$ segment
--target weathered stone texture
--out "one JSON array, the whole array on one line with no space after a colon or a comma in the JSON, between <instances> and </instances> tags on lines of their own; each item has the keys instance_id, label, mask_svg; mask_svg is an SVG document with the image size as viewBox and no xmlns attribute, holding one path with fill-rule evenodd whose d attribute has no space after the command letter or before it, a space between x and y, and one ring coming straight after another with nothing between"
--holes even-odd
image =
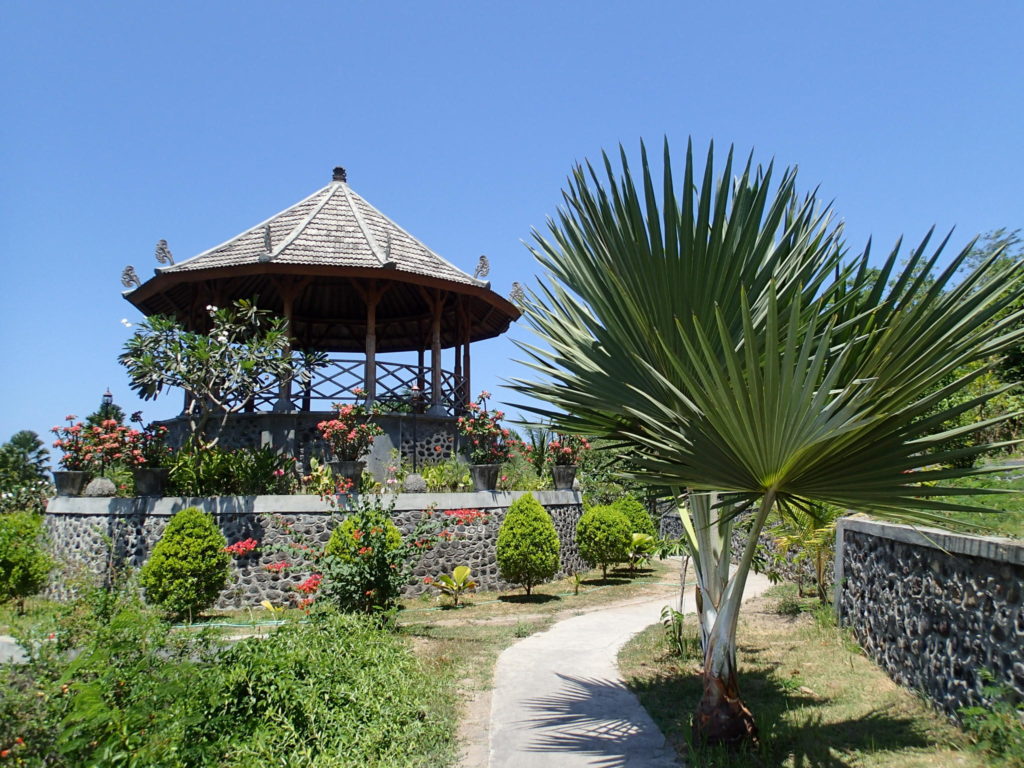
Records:
<instances>
[{"instance_id":1,"label":"weathered stone texture","mask_svg":"<svg viewBox=\"0 0 1024 768\"><path fill-rule=\"evenodd\" d=\"M312 572L285 547L288 541L322 547L328 541L331 531L343 517L315 496L264 496L203 499L90 499L62 497L51 502L46 515L47 532L55 555L62 567L50 582L49 595L58 598L67 598L81 579L103 573L108 559L119 566L138 568L145 562L173 513L188 506L201 506L213 515L229 544L253 537L262 544L257 552L233 560L231 580L216 605L222 608L243 607L269 600L277 604L292 602L302 596L293 589ZM449 527L455 540L441 542L418 564L406 593L417 594L427 590L422 577L451 572L457 565L468 565L481 589L503 589L511 586L499 578L493 547L508 507L521 492L484 492L467 494L399 494L392 519L404 533L410 533L433 503L435 516L454 509L479 509L487 513L487 522ZM561 542L561 576L583 568L574 543L575 528L583 507L578 493L568 491L535 493L552 517ZM268 572L265 566L284 560L294 565L280 573Z\"/></svg>"},{"instance_id":2,"label":"weathered stone texture","mask_svg":"<svg viewBox=\"0 0 1024 768\"><path fill-rule=\"evenodd\" d=\"M1012 687L1024 698L1024 605L1021 597L1024 580L1024 546L1004 540L967 537L848 518L839 523L836 605L840 621L850 626L863 648L896 682L926 694L945 713L955 717L959 708L981 702L981 669L988 669L998 683Z\"/></svg>"}]
</instances>

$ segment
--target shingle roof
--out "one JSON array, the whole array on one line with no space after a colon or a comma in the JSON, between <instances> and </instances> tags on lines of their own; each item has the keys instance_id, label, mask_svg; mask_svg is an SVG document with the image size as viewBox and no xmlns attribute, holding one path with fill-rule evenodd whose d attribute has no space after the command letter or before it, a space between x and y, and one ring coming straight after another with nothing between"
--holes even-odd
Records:
<instances>
[{"instance_id":1,"label":"shingle roof","mask_svg":"<svg viewBox=\"0 0 1024 768\"><path fill-rule=\"evenodd\" d=\"M487 283L473 278L442 258L371 205L348 186L343 169L336 169L334 178L329 184L303 200L226 242L178 264L158 269L159 274L184 272L256 264L302 265L332 267L384 268L441 279L473 286L486 287Z\"/></svg>"}]
</instances>

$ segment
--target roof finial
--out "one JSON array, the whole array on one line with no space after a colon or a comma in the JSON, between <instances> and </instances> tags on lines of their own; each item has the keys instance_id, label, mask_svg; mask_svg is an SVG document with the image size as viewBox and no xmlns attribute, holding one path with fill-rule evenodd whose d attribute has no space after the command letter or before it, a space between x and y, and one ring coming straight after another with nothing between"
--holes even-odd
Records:
<instances>
[{"instance_id":1,"label":"roof finial","mask_svg":"<svg viewBox=\"0 0 1024 768\"><path fill-rule=\"evenodd\" d=\"M155 258L159 263L173 265L174 263L173 257L166 240L162 239L157 242L155 253Z\"/></svg>"},{"instance_id":2,"label":"roof finial","mask_svg":"<svg viewBox=\"0 0 1024 768\"><path fill-rule=\"evenodd\" d=\"M333 169L333 181L347 182L347 173L345 168L339 166Z\"/></svg>"},{"instance_id":3,"label":"roof finial","mask_svg":"<svg viewBox=\"0 0 1024 768\"><path fill-rule=\"evenodd\" d=\"M123 286L130 289L133 284L138 287L141 287L141 282L136 273L132 265L128 265L124 269L121 276L121 281Z\"/></svg>"},{"instance_id":4,"label":"roof finial","mask_svg":"<svg viewBox=\"0 0 1024 768\"><path fill-rule=\"evenodd\" d=\"M490 269L489 261L486 255L481 255L473 274L474 278L480 279L489 275Z\"/></svg>"}]
</instances>

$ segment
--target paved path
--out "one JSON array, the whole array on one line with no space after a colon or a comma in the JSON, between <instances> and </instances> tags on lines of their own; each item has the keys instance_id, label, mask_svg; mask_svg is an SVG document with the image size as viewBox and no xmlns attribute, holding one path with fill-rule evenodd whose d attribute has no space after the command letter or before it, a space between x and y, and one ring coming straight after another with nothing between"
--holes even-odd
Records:
<instances>
[{"instance_id":1,"label":"paved path","mask_svg":"<svg viewBox=\"0 0 1024 768\"><path fill-rule=\"evenodd\" d=\"M496 664L490 722L490 768L576 768L580 766L663 768L678 765L674 750L620 677L616 661L619 650L635 634L660 619L660 611L672 599L664 597L598 611L563 620L545 632L524 639L502 652ZM745 600L760 594L770 586L766 578L751 572L746 585ZM688 590L686 612L693 612L692 590Z\"/></svg>"}]
</instances>

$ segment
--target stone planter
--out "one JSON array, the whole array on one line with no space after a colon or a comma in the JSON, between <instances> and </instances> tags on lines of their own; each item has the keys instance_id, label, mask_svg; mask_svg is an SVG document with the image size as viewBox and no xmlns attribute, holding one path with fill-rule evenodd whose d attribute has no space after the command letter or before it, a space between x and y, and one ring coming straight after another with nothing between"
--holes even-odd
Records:
<instances>
[{"instance_id":1,"label":"stone planter","mask_svg":"<svg viewBox=\"0 0 1024 768\"><path fill-rule=\"evenodd\" d=\"M359 491L362 475L367 462L355 460L337 460L327 462L336 479L345 478L352 482L352 488L355 492Z\"/></svg>"},{"instance_id":2,"label":"stone planter","mask_svg":"<svg viewBox=\"0 0 1024 768\"><path fill-rule=\"evenodd\" d=\"M54 484L58 496L77 496L81 494L88 477L88 473L84 471L53 471Z\"/></svg>"},{"instance_id":3,"label":"stone planter","mask_svg":"<svg viewBox=\"0 0 1024 768\"><path fill-rule=\"evenodd\" d=\"M577 465L552 465L552 472L555 490L572 490L577 471Z\"/></svg>"},{"instance_id":4,"label":"stone planter","mask_svg":"<svg viewBox=\"0 0 1024 768\"><path fill-rule=\"evenodd\" d=\"M132 469L135 488L136 496L163 496L169 474L169 469L165 468L140 467Z\"/></svg>"},{"instance_id":5,"label":"stone planter","mask_svg":"<svg viewBox=\"0 0 1024 768\"><path fill-rule=\"evenodd\" d=\"M496 490L498 475L500 468L500 464L487 464L477 465L470 465L470 470L474 491L491 491Z\"/></svg>"}]
</instances>

